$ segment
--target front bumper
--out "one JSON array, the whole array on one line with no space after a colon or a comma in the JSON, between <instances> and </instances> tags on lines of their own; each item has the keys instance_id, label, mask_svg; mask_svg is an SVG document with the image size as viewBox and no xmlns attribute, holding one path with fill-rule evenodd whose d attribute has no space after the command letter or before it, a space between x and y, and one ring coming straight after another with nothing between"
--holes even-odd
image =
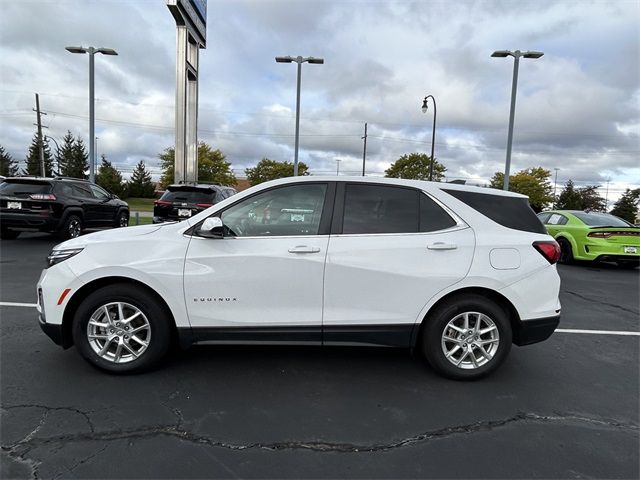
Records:
<instances>
[{"instance_id":1,"label":"front bumper","mask_svg":"<svg viewBox=\"0 0 640 480\"><path fill-rule=\"evenodd\" d=\"M42 330L55 344L65 347L63 339L63 334L62 325L47 323L43 318L41 314L39 317L39 323Z\"/></svg>"},{"instance_id":2,"label":"front bumper","mask_svg":"<svg viewBox=\"0 0 640 480\"><path fill-rule=\"evenodd\" d=\"M554 316L520 321L513 332L513 343L519 346L529 345L543 341L550 337L557 327L558 327L560 319L560 314Z\"/></svg>"}]
</instances>

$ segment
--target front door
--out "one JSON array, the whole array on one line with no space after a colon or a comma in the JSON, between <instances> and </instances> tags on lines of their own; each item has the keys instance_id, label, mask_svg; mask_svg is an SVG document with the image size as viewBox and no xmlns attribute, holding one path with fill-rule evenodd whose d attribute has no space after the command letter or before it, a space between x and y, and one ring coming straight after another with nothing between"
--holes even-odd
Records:
<instances>
[{"instance_id":1,"label":"front door","mask_svg":"<svg viewBox=\"0 0 640 480\"><path fill-rule=\"evenodd\" d=\"M219 213L224 225L225 237L220 239L203 238L194 235L187 251L184 275L185 300L191 324L197 337L201 339L243 342L257 340L292 342L321 342L324 261L327 253L329 222L329 184L303 182L269 189L241 200Z\"/></svg>"}]
</instances>

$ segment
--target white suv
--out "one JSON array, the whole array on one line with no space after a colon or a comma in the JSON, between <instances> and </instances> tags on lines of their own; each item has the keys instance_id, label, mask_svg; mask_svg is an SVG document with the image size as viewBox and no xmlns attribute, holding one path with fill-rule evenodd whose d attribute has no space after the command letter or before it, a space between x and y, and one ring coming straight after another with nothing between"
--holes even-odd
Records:
<instances>
[{"instance_id":1,"label":"white suv","mask_svg":"<svg viewBox=\"0 0 640 480\"><path fill-rule=\"evenodd\" d=\"M174 341L184 347L194 343L252 343L332 345L379 345L419 349L437 372L456 379L476 378L497 369L514 344L523 345L542 341L551 335L559 323L559 278L555 266L560 250L532 211L525 196L492 189L419 181L356 177L296 177L264 183L229 198L183 222L99 232L73 239L54 247L37 287L41 329L64 348L75 344L82 356L95 366L113 372L141 371L160 361Z\"/></svg>"}]
</instances>

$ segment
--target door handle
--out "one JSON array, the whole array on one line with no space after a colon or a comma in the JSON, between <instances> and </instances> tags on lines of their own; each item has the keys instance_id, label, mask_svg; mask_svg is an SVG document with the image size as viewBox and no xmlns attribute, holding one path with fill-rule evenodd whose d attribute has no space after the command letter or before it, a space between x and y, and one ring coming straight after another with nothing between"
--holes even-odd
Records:
<instances>
[{"instance_id":1,"label":"door handle","mask_svg":"<svg viewBox=\"0 0 640 480\"><path fill-rule=\"evenodd\" d=\"M297 245L299 246L292 247L288 249L288 252L291 253L299 254L304 253L319 253L321 248L317 247L311 247L304 245Z\"/></svg>"},{"instance_id":2,"label":"door handle","mask_svg":"<svg viewBox=\"0 0 640 480\"><path fill-rule=\"evenodd\" d=\"M457 249L457 245L453 244L448 244L441 242L437 242L426 247L430 250L453 250Z\"/></svg>"}]
</instances>

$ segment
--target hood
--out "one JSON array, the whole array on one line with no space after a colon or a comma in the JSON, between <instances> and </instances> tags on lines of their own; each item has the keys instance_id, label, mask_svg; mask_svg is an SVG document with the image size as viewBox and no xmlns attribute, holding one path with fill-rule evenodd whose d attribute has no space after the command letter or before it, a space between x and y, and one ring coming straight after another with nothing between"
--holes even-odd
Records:
<instances>
[{"instance_id":1,"label":"hood","mask_svg":"<svg viewBox=\"0 0 640 480\"><path fill-rule=\"evenodd\" d=\"M59 244L54 247L55 249L80 248L90 244L96 243L115 242L121 240L139 236L148 235L159 230L161 228L171 225L170 223L165 225L145 225L99 231L68 240Z\"/></svg>"}]
</instances>

